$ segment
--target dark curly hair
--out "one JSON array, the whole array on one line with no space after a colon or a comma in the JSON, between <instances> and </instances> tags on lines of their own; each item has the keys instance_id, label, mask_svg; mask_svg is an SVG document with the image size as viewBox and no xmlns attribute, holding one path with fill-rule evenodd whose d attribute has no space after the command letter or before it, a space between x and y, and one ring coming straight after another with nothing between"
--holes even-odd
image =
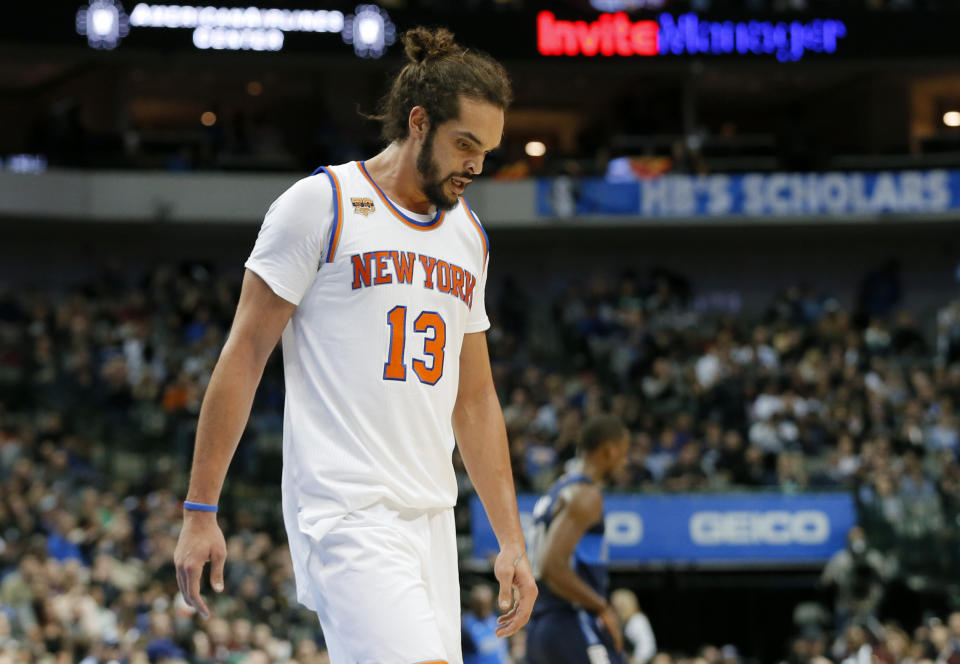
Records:
<instances>
[{"instance_id":1,"label":"dark curly hair","mask_svg":"<svg viewBox=\"0 0 960 664\"><path fill-rule=\"evenodd\" d=\"M607 443L616 442L628 431L624 424L615 416L602 414L593 416L583 425L577 447L578 454L587 455L598 449Z\"/></svg>"},{"instance_id":2,"label":"dark curly hair","mask_svg":"<svg viewBox=\"0 0 960 664\"><path fill-rule=\"evenodd\" d=\"M382 122L382 137L389 142L401 142L408 137L408 119L410 110L416 106L425 108L432 128L459 116L459 97L463 96L484 101L505 110L512 101L511 85L504 67L487 54L468 50L457 44L452 33L444 28L432 29L417 27L406 32L402 38L409 61L397 75L388 94L381 100L378 114L368 117Z\"/></svg>"}]
</instances>

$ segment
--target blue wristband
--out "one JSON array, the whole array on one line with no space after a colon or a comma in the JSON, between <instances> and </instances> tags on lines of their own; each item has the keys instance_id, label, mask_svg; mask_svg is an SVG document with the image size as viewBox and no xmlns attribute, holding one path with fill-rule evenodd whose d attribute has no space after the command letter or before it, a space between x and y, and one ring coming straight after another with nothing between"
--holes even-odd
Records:
<instances>
[{"instance_id":1,"label":"blue wristband","mask_svg":"<svg viewBox=\"0 0 960 664\"><path fill-rule=\"evenodd\" d=\"M218 508L216 505L210 505L206 504L187 501L184 501L183 505L185 509L194 511L211 512L217 512Z\"/></svg>"}]
</instances>

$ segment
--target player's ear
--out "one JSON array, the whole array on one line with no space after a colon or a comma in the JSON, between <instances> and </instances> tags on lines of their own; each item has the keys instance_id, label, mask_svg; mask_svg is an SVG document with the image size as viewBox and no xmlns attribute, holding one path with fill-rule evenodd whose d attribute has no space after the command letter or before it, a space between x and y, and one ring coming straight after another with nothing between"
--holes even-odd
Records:
<instances>
[{"instance_id":1,"label":"player's ear","mask_svg":"<svg viewBox=\"0 0 960 664\"><path fill-rule=\"evenodd\" d=\"M620 455L621 445L619 439L614 439L611 443L608 448L608 457L611 462L617 461Z\"/></svg>"},{"instance_id":2,"label":"player's ear","mask_svg":"<svg viewBox=\"0 0 960 664\"><path fill-rule=\"evenodd\" d=\"M607 442L602 444L601 448L601 452L604 462L609 463L612 459L612 446Z\"/></svg>"},{"instance_id":3,"label":"player's ear","mask_svg":"<svg viewBox=\"0 0 960 664\"><path fill-rule=\"evenodd\" d=\"M426 134L429 129L429 118L425 108L421 106L415 106L410 112L408 120L408 129L411 137L418 139L422 139Z\"/></svg>"}]
</instances>

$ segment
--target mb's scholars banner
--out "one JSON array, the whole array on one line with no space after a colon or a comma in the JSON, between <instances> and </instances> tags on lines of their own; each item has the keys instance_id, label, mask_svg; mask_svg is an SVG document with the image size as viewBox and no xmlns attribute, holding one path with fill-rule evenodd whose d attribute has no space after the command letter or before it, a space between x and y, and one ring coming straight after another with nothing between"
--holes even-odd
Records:
<instances>
[{"instance_id":1,"label":"mb's scholars banner","mask_svg":"<svg viewBox=\"0 0 960 664\"><path fill-rule=\"evenodd\" d=\"M545 178L537 180L537 214L546 217L602 216L625 215L653 218L819 218L894 215L940 214L960 210L960 170L938 170L879 172L777 173L726 175L669 175L638 180L612 170L608 177L578 179L567 177Z\"/></svg>"}]
</instances>

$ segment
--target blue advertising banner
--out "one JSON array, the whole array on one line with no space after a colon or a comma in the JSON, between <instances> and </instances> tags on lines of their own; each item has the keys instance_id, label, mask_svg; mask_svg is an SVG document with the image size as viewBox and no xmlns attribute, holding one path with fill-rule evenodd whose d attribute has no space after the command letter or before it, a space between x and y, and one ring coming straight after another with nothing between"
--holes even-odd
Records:
<instances>
[{"instance_id":1,"label":"blue advertising banner","mask_svg":"<svg viewBox=\"0 0 960 664\"><path fill-rule=\"evenodd\" d=\"M608 177L575 179L570 177L542 178L537 181L537 215L559 217L603 215L628 215L653 218L837 217L897 214L934 214L960 210L960 170L937 170L866 173L857 172L688 175L670 174L639 180L629 172L629 166L618 167L613 162Z\"/></svg>"},{"instance_id":2,"label":"blue advertising banner","mask_svg":"<svg viewBox=\"0 0 960 664\"><path fill-rule=\"evenodd\" d=\"M769 563L822 564L834 553L844 547L847 531L857 522L852 496L846 493L788 495L762 493L756 494L694 495L610 495L605 498L605 523L611 563L617 565L662 563L741 564ZM474 558L484 560L497 553L497 543L479 499L474 497L470 503ZM523 495L518 497L524 530L528 535L537 496Z\"/></svg>"}]
</instances>

